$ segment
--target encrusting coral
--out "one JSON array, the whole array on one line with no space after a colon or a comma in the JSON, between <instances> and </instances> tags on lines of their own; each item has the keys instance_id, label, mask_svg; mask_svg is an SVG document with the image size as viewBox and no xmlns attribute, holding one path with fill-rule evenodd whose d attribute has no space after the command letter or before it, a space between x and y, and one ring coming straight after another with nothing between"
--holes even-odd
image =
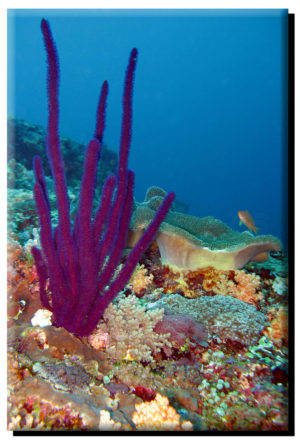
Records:
<instances>
[{"instance_id":1,"label":"encrusting coral","mask_svg":"<svg viewBox=\"0 0 300 446\"><path fill-rule=\"evenodd\" d=\"M212 217L199 218L177 212L171 209L162 224L156 237L156 241L159 247L162 263L184 270L193 270L210 266L220 269L241 269L248 261L266 261L268 257L268 251L277 251L281 249L281 244L278 239L270 235L254 236L247 231L241 233L233 230L221 221ZM144 203L137 203L131 223L131 230L127 242L128 247L133 247L153 217L157 208L161 203L167 193L161 189L156 187L148 189Z\"/></svg>"},{"instance_id":2,"label":"encrusting coral","mask_svg":"<svg viewBox=\"0 0 300 446\"><path fill-rule=\"evenodd\" d=\"M254 306L244 302L231 296L223 296L219 295L211 296L203 296L198 299L187 299L179 295L171 295L161 298L158 304L178 315L184 313L192 316L198 321L205 326L209 333L213 333L217 335L225 341L228 339L232 341L236 341L243 345L250 345L257 342L265 326L268 325L268 319L266 315L256 310Z\"/></svg>"}]
</instances>

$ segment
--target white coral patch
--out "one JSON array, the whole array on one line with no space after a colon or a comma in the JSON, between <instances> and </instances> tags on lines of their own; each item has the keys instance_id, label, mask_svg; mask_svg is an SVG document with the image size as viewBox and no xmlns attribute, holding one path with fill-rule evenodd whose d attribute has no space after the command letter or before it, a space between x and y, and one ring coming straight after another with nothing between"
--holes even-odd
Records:
<instances>
[{"instance_id":1,"label":"white coral patch","mask_svg":"<svg viewBox=\"0 0 300 446\"><path fill-rule=\"evenodd\" d=\"M38 309L31 320L32 327L33 326L38 326L42 328L47 326L51 326L52 324L51 320L52 314L53 313L46 309Z\"/></svg>"},{"instance_id":2,"label":"white coral patch","mask_svg":"<svg viewBox=\"0 0 300 446\"><path fill-rule=\"evenodd\" d=\"M287 293L288 288L284 281L281 277L276 277L276 278L273 283L272 287L275 292L280 295L283 295Z\"/></svg>"}]
</instances>

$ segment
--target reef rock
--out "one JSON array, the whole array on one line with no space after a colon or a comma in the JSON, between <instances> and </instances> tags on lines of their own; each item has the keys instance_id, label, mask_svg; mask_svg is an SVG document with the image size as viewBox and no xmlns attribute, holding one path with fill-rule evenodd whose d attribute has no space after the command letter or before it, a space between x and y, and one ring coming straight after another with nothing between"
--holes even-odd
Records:
<instances>
[{"instance_id":1,"label":"reef rock","mask_svg":"<svg viewBox=\"0 0 300 446\"><path fill-rule=\"evenodd\" d=\"M31 124L23 120L19 120L9 117L7 123L8 162L12 159L19 163L28 170L32 170L32 158L38 154L41 158L46 177L51 175L50 169L46 155L45 143L46 131L42 126ZM74 141L66 137L61 137L60 140L65 166L66 176L68 185L73 187L77 185L82 176L83 159L85 150L85 146ZM102 147L101 160L101 168L98 173L99 181L101 188L107 176L112 173L116 173L117 163L117 155L104 144Z\"/></svg>"}]
</instances>

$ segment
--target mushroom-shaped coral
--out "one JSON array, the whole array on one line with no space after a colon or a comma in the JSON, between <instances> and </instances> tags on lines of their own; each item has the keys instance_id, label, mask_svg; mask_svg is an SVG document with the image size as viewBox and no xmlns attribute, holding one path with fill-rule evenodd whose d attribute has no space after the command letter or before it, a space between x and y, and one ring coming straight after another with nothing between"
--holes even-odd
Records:
<instances>
[{"instance_id":1,"label":"mushroom-shaped coral","mask_svg":"<svg viewBox=\"0 0 300 446\"><path fill-rule=\"evenodd\" d=\"M171 210L170 209L157 234L156 239L160 252L162 263L183 270L194 270L210 266L225 270L242 268L248 261L268 261L268 253L273 250L277 251L281 249L281 242L276 238L270 235L255 236L247 231L241 233L233 230L221 221L212 217L199 218ZM127 242L128 247L133 247L155 214L156 210L164 199L166 192L156 187L148 189L144 203L137 203L131 224L131 232Z\"/></svg>"}]
</instances>

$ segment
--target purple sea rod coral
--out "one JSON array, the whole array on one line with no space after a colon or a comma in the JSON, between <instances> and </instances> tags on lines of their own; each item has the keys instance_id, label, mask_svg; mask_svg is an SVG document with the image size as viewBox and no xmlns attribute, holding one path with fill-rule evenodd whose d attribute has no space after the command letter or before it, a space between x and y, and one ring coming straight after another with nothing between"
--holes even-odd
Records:
<instances>
[{"instance_id":1,"label":"purple sea rod coral","mask_svg":"<svg viewBox=\"0 0 300 446\"><path fill-rule=\"evenodd\" d=\"M107 80L103 83L98 107L95 133L86 150L83 174L77 213L73 227L70 217L69 202L58 132L59 103L58 99L59 77L59 67L57 51L48 22L42 19L41 26L47 55L48 69L48 107L47 154L54 181L58 213L58 226L52 231L49 201L40 158L34 157L34 169L36 182L34 188L35 199L41 228L40 237L42 249L32 248L40 282L40 295L41 303L54 314L53 326L62 327L79 336L86 336L92 332L108 304L113 300L116 295L126 284L133 272L141 256L153 239L161 223L164 219L174 199L174 193L168 194L141 238L129 255L115 278L113 278L126 242L132 210L134 182L134 173L127 168L132 126L132 99L134 75L138 50L132 49L126 73L123 100L123 112L118 171L117 176L110 175L104 184L100 203L93 219L92 208L96 178L97 164L99 160L105 122L105 114L108 85ZM46 291L46 282L49 277L51 299Z\"/></svg>"}]
</instances>

